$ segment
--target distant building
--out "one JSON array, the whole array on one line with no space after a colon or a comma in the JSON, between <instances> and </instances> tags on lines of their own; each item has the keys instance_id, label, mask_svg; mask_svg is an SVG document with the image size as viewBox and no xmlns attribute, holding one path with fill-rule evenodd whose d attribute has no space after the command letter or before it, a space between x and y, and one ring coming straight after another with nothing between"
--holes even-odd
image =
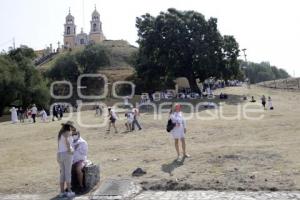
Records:
<instances>
[{"instance_id":1,"label":"distant building","mask_svg":"<svg viewBox=\"0 0 300 200\"><path fill-rule=\"evenodd\" d=\"M62 46L66 49L74 48L87 45L87 44L94 43L101 43L104 39L105 41L105 37L102 31L102 23L100 20L100 15L96 8L95 6L95 9L92 14L90 24L90 33L88 34L84 33L82 28L80 33L76 35L76 28L74 15L73 17L69 9L69 13L66 17L66 21L64 25L64 46Z\"/></svg>"}]
</instances>

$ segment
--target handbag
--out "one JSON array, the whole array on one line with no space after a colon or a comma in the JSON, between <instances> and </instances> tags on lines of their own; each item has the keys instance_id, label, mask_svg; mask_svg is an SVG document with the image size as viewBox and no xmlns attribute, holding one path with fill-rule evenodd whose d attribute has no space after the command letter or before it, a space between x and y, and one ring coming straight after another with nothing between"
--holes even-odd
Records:
<instances>
[{"instance_id":1,"label":"handbag","mask_svg":"<svg viewBox=\"0 0 300 200\"><path fill-rule=\"evenodd\" d=\"M169 132L172 131L175 126L176 126L176 123L173 123L171 119L169 119L167 123L166 129L168 133Z\"/></svg>"}]
</instances>

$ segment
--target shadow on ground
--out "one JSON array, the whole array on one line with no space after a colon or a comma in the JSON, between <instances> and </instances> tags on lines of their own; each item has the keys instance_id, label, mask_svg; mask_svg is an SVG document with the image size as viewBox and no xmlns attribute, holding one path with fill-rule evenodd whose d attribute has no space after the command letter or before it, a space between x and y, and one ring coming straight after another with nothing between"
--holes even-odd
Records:
<instances>
[{"instance_id":1,"label":"shadow on ground","mask_svg":"<svg viewBox=\"0 0 300 200\"><path fill-rule=\"evenodd\" d=\"M184 157L180 162L176 160L173 160L171 163L165 164L162 165L161 168L162 171L169 174L170 176L174 175L171 173L177 168L183 165L184 163L184 159L185 161Z\"/></svg>"}]
</instances>

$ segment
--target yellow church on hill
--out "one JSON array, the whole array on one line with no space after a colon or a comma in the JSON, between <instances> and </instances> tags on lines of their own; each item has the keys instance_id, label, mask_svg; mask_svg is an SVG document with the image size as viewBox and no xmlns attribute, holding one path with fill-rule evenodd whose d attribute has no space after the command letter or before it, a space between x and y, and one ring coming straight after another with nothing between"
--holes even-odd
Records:
<instances>
[{"instance_id":1,"label":"yellow church on hill","mask_svg":"<svg viewBox=\"0 0 300 200\"><path fill-rule=\"evenodd\" d=\"M92 14L90 24L90 33L88 34L83 32L83 28L79 34L76 34L76 29L75 20L74 16L71 15L70 9L69 8L69 13L66 17L66 21L64 25L64 43L63 48L66 49L70 49L82 46L93 43L99 43L106 39L105 38L105 37L102 30L102 23L100 19L100 15L95 6L95 9Z\"/></svg>"}]
</instances>

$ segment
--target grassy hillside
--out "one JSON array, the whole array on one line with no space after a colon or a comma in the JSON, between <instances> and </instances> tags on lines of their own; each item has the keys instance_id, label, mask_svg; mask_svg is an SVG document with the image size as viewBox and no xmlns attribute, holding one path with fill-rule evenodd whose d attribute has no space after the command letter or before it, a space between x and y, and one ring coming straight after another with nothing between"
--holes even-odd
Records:
<instances>
[{"instance_id":1,"label":"grassy hillside","mask_svg":"<svg viewBox=\"0 0 300 200\"><path fill-rule=\"evenodd\" d=\"M131 57L133 53L137 52L137 47L135 47L131 45L126 41L122 40L106 40L99 44L105 46L108 52L110 61L110 66L107 66L107 70L111 67L131 67L130 62ZM56 60L67 53L69 52L65 51L64 51L54 57L53 59L46 63L38 67L41 71L45 71L52 67ZM81 48L72 49L71 54L75 54L79 51L83 50L82 46Z\"/></svg>"}]
</instances>

